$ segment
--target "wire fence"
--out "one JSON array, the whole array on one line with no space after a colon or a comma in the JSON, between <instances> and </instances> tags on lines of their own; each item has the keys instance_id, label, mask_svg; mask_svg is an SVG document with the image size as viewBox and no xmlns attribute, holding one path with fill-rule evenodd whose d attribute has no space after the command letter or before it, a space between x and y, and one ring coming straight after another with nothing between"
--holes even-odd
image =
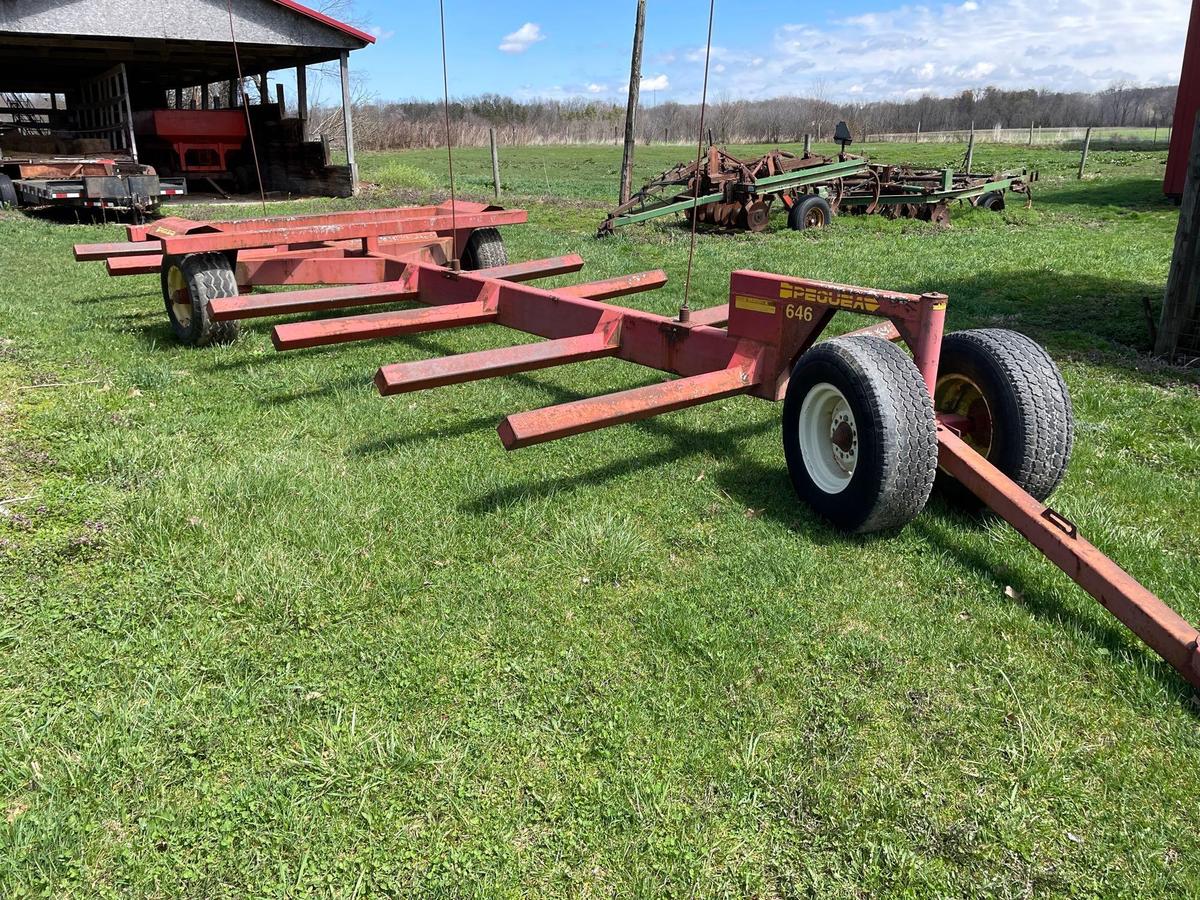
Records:
<instances>
[{"instance_id":1,"label":"wire fence","mask_svg":"<svg viewBox=\"0 0 1200 900\"><path fill-rule=\"evenodd\" d=\"M1049 145L1083 141L1087 132L1087 127L1048 127L1036 126L1017 128L1005 128L998 126L988 129L976 129L974 133L976 143L996 143L1038 145ZM1167 127L1092 127L1092 141L1143 143L1169 143L1171 129ZM927 143L967 143L972 132L968 129L951 131L868 134L868 142Z\"/></svg>"}]
</instances>

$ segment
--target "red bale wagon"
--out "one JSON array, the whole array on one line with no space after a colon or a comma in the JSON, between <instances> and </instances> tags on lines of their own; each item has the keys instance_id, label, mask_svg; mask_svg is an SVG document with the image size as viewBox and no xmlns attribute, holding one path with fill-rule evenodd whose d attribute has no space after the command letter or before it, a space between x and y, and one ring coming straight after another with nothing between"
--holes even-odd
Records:
<instances>
[{"instance_id":1,"label":"red bale wagon","mask_svg":"<svg viewBox=\"0 0 1200 900\"><path fill-rule=\"evenodd\" d=\"M214 333L243 318L402 301L420 306L275 325L271 338L279 351L482 324L501 325L542 338L538 342L429 360L383 365L374 376L380 394L391 395L604 357L622 359L678 377L631 390L508 415L497 426L502 444L514 450L741 394L782 402L782 452L797 496L837 526L856 534L900 528L919 515L939 480L950 498L997 513L1198 689L1200 685L1200 631L1088 542L1069 519L1044 503L1065 475L1075 434L1071 402L1059 371L1045 350L1023 335L999 328L943 334L947 297L938 293L915 295L746 271L731 274L727 304L671 317L609 303L607 299L664 286L667 276L658 270L545 290L521 282L582 267L579 256L479 266L476 272L444 266L445 246L413 235L450 226L445 208L351 214L335 223L209 225L164 222L131 236L132 245L76 247L77 259L107 258L111 266L182 273L190 293L185 304L174 275L163 274L168 313L179 304ZM290 284L292 265L310 282L319 275L343 285L242 297L238 283ZM821 334L840 310L880 317L880 324L818 343ZM500 212L458 206L458 232L499 223ZM387 251L383 235L405 244L405 256Z\"/></svg>"}]
</instances>

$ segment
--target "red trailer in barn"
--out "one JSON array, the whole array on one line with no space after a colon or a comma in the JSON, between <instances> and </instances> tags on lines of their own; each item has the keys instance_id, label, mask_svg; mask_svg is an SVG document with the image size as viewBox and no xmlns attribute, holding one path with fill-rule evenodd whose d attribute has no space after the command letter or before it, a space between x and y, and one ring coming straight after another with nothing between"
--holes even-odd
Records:
<instances>
[{"instance_id":1,"label":"red trailer in barn","mask_svg":"<svg viewBox=\"0 0 1200 900\"><path fill-rule=\"evenodd\" d=\"M1164 182L1164 194L1177 201L1182 197L1195 120L1200 107L1200 0L1193 0L1192 9L1172 126L1171 140Z\"/></svg>"}]
</instances>

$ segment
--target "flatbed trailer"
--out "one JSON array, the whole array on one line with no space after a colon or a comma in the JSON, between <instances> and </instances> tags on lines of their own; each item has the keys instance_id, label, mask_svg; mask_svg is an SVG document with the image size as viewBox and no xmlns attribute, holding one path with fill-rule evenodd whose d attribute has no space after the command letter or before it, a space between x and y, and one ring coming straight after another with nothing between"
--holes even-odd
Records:
<instances>
[{"instance_id":1,"label":"flatbed trailer","mask_svg":"<svg viewBox=\"0 0 1200 900\"><path fill-rule=\"evenodd\" d=\"M0 204L17 207L69 206L121 210L149 211L157 208L165 198L186 195L186 179L160 177L153 168L124 160L75 157L0 158Z\"/></svg>"}]
</instances>

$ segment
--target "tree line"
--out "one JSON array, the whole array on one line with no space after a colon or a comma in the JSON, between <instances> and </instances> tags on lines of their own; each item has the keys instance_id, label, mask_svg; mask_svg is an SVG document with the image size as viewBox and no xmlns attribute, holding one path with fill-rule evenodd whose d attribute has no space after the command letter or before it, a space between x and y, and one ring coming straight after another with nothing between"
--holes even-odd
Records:
<instances>
[{"instance_id":1,"label":"tree line","mask_svg":"<svg viewBox=\"0 0 1200 900\"><path fill-rule=\"evenodd\" d=\"M1110 126L1127 127L1169 127L1178 86L1140 86L1118 83L1095 93L983 88L948 97L922 96L913 100L854 103L830 100L820 84L807 95L746 101L719 95L706 108L705 127L716 143L796 143L809 133L817 140L829 140L837 121L847 121L856 139L865 140L872 134L1002 128ZM451 138L456 145L484 145L492 127L503 144L617 143L623 130L624 104L581 99L539 99L524 101L492 94L452 100L449 109ZM360 98L353 105L355 144L361 149L427 148L446 145L446 121L441 102L418 100L394 101ZM669 101L639 108L637 130L639 143L686 143L696 140L700 106ZM313 110L320 129L336 144L340 139L340 109Z\"/></svg>"}]
</instances>

